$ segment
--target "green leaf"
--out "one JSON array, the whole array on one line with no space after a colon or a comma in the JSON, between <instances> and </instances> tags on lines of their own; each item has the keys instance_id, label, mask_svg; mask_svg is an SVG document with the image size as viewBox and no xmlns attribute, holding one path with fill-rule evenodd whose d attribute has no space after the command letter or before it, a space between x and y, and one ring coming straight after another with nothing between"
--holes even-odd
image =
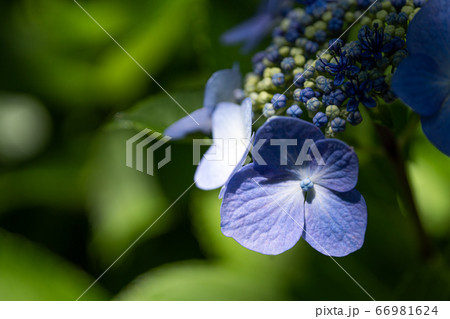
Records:
<instances>
[{"instance_id":1,"label":"green leaf","mask_svg":"<svg viewBox=\"0 0 450 319\"><path fill-rule=\"evenodd\" d=\"M0 229L0 300L76 300L95 279L82 272L82 271L43 248L21 237L9 233ZM108 298L106 292L97 284L84 296L84 300L103 300Z\"/></svg>"},{"instance_id":2,"label":"green leaf","mask_svg":"<svg viewBox=\"0 0 450 319\"><path fill-rule=\"evenodd\" d=\"M88 207L93 229L92 248L103 263L108 263L122 252L154 221L161 215L168 205L166 198L160 188L157 178L135 170L126 166L125 160L126 156L126 140L132 137L137 132L131 131L121 131L107 130L99 134L93 148L95 151L88 172ZM170 216L165 216L164 222L158 223L146 236L153 236L166 230L170 223Z\"/></svg>"},{"instance_id":3,"label":"green leaf","mask_svg":"<svg viewBox=\"0 0 450 319\"><path fill-rule=\"evenodd\" d=\"M179 92L172 94L173 98L182 106L177 105L167 94L163 93L152 96L137 104L136 106L125 112L118 113L116 116L116 123L122 127L134 127L138 129L149 128L158 132L163 132L165 128L172 124L179 119L187 115L186 112L190 113L194 110L202 107L203 103L203 89L199 89L188 92ZM182 108L186 109L185 113Z\"/></svg>"},{"instance_id":4,"label":"green leaf","mask_svg":"<svg viewBox=\"0 0 450 319\"><path fill-rule=\"evenodd\" d=\"M216 263L197 261L186 261L163 266L147 273L139 277L119 294L116 298L118 300L194 300L281 300L287 297L278 293L276 289L267 281L263 280L258 280Z\"/></svg>"}]
</instances>

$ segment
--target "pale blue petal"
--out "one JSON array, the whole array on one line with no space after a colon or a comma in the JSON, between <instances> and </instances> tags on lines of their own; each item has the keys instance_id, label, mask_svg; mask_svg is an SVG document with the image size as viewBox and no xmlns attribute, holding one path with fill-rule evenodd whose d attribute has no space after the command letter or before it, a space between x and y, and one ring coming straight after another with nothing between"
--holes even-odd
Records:
<instances>
[{"instance_id":1,"label":"pale blue petal","mask_svg":"<svg viewBox=\"0 0 450 319\"><path fill-rule=\"evenodd\" d=\"M448 156L450 156L450 131L449 127L450 123L450 98L448 98L444 104L439 112L435 115L431 117L422 117L421 119L423 131L433 145L434 145L442 152Z\"/></svg>"},{"instance_id":2,"label":"pale blue petal","mask_svg":"<svg viewBox=\"0 0 450 319\"><path fill-rule=\"evenodd\" d=\"M367 208L364 199L360 193L356 190L344 193L340 193L334 192L318 185L314 185L314 192L308 193L308 197L305 203L305 231L303 235L304 239L314 248L318 251L326 255L339 257L348 255L362 247L364 239L367 223Z\"/></svg>"},{"instance_id":3,"label":"pale blue petal","mask_svg":"<svg viewBox=\"0 0 450 319\"><path fill-rule=\"evenodd\" d=\"M222 199L224 195L229 182L234 174L235 174L243 167L251 148L252 144L254 140L254 134L251 138L246 151L243 155L239 162L236 166L234 170L229 177L227 181L222 188L219 194L219 199Z\"/></svg>"},{"instance_id":4,"label":"pale blue petal","mask_svg":"<svg viewBox=\"0 0 450 319\"><path fill-rule=\"evenodd\" d=\"M167 128L163 133L175 140L183 138L190 134L197 132L201 132L205 134L211 134L211 111L205 108L201 108L193 112L189 115L179 120Z\"/></svg>"},{"instance_id":5,"label":"pale blue petal","mask_svg":"<svg viewBox=\"0 0 450 319\"><path fill-rule=\"evenodd\" d=\"M247 156L249 148L251 136L251 115L248 117L249 107L245 102L242 106L226 102L224 103L219 103L212 115L212 130L214 143L208 150L201 160L194 177L197 187L204 190L210 190L222 187L233 173L238 165L241 165L242 159Z\"/></svg>"},{"instance_id":6,"label":"pale blue petal","mask_svg":"<svg viewBox=\"0 0 450 319\"><path fill-rule=\"evenodd\" d=\"M302 191L297 181L290 179L268 179L260 175L254 168L252 163L243 168L232 177L225 192L221 208L221 227L224 235L235 239L238 243L247 248L263 254L274 255L279 254L291 248L299 239L303 232L304 220Z\"/></svg>"},{"instance_id":7,"label":"pale blue petal","mask_svg":"<svg viewBox=\"0 0 450 319\"><path fill-rule=\"evenodd\" d=\"M222 35L221 40L224 44L229 45L237 44L243 42L244 46L243 51L248 52L251 50L261 41L263 37L267 35L272 28L274 20L270 13L262 13L255 16L233 28Z\"/></svg>"},{"instance_id":8,"label":"pale blue petal","mask_svg":"<svg viewBox=\"0 0 450 319\"><path fill-rule=\"evenodd\" d=\"M316 141L324 138L323 133L315 125L300 119L284 117L274 117L269 120L257 131L254 145L261 145L260 150L254 148L253 155L256 166L264 166L266 164L271 167L276 167L284 169L291 169L295 167L302 149L308 151L308 144L305 144L305 141ZM282 147L275 144L285 144L287 150L286 154L282 154ZM291 143L296 145L289 146ZM258 153L260 158L257 157Z\"/></svg>"},{"instance_id":9,"label":"pale blue petal","mask_svg":"<svg viewBox=\"0 0 450 319\"><path fill-rule=\"evenodd\" d=\"M235 89L241 88L242 84L242 78L239 69L234 68L232 69L227 69L218 71L213 74L209 79L206 85L205 91L204 102L204 108L210 109L211 111L216 107L218 103L223 102L234 102L234 93L233 93Z\"/></svg>"},{"instance_id":10,"label":"pale blue petal","mask_svg":"<svg viewBox=\"0 0 450 319\"><path fill-rule=\"evenodd\" d=\"M392 85L395 94L408 105L417 113L424 116L429 116L435 114L441 107L443 103L450 94L450 74L432 59L424 54L408 56L399 66L393 78Z\"/></svg>"},{"instance_id":11,"label":"pale blue petal","mask_svg":"<svg viewBox=\"0 0 450 319\"><path fill-rule=\"evenodd\" d=\"M355 188L357 182L359 165L357 156L353 149L343 142L336 139L326 139L315 142L317 149L323 161L315 160L305 162L305 166L302 170L302 177L308 177L314 183L339 192L347 192ZM312 158L314 159L314 154L310 152Z\"/></svg>"},{"instance_id":12,"label":"pale blue petal","mask_svg":"<svg viewBox=\"0 0 450 319\"><path fill-rule=\"evenodd\" d=\"M415 16L408 28L407 39L407 47L411 55L422 54L428 55L431 57L445 69L450 69L450 18L450 6L448 0L429 0Z\"/></svg>"}]
</instances>

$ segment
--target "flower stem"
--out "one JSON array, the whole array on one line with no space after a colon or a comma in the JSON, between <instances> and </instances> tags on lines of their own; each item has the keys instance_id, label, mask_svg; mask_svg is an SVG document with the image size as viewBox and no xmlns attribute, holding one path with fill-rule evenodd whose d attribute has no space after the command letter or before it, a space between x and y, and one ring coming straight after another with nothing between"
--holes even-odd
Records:
<instances>
[{"instance_id":1,"label":"flower stem","mask_svg":"<svg viewBox=\"0 0 450 319\"><path fill-rule=\"evenodd\" d=\"M383 126L376 124L376 130L379 136L385 151L395 170L400 188L400 195L407 211L410 213L414 227L418 237L420 248L421 257L426 261L430 260L434 256L434 251L430 239L425 230L421 221L412 190L407 171L404 157L403 157L397 140L391 130Z\"/></svg>"}]
</instances>

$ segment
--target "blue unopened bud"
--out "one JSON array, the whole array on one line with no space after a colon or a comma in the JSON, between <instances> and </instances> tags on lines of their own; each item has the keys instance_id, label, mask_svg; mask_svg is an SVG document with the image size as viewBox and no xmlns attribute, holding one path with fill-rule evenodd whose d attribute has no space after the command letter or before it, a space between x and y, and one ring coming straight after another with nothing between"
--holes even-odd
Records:
<instances>
[{"instance_id":1,"label":"blue unopened bud","mask_svg":"<svg viewBox=\"0 0 450 319\"><path fill-rule=\"evenodd\" d=\"M293 105L287 109L286 113L288 116L295 117L300 117L303 113L302 109L297 105Z\"/></svg>"},{"instance_id":2,"label":"blue unopened bud","mask_svg":"<svg viewBox=\"0 0 450 319\"><path fill-rule=\"evenodd\" d=\"M343 132L345 129L346 125L346 121L343 119L339 117L336 117L336 118L332 120L330 124L332 131L336 133Z\"/></svg>"},{"instance_id":3,"label":"blue unopened bud","mask_svg":"<svg viewBox=\"0 0 450 319\"><path fill-rule=\"evenodd\" d=\"M289 43L295 43L296 41L300 36L299 32L297 30L293 29L289 29L287 33L286 31L285 38Z\"/></svg>"},{"instance_id":4,"label":"blue unopened bud","mask_svg":"<svg viewBox=\"0 0 450 319\"><path fill-rule=\"evenodd\" d=\"M408 21L409 16L404 12L401 12L398 14L397 21L399 24L406 24Z\"/></svg>"},{"instance_id":5,"label":"blue unopened bud","mask_svg":"<svg viewBox=\"0 0 450 319\"><path fill-rule=\"evenodd\" d=\"M392 5L396 8L399 9L403 7L406 3L406 0L391 0Z\"/></svg>"},{"instance_id":6,"label":"blue unopened bud","mask_svg":"<svg viewBox=\"0 0 450 319\"><path fill-rule=\"evenodd\" d=\"M278 73L274 75L273 75L272 79L272 83L276 86L283 86L285 82L285 78L283 73Z\"/></svg>"},{"instance_id":7,"label":"blue unopened bud","mask_svg":"<svg viewBox=\"0 0 450 319\"><path fill-rule=\"evenodd\" d=\"M313 97L307 101L306 106L307 110L311 112L317 112L320 108L322 106L322 102L320 101L315 97Z\"/></svg>"},{"instance_id":8,"label":"blue unopened bud","mask_svg":"<svg viewBox=\"0 0 450 319\"><path fill-rule=\"evenodd\" d=\"M324 58L321 58L317 60L315 64L315 68L318 72L323 73L327 72L325 68L328 62L328 60Z\"/></svg>"},{"instance_id":9,"label":"blue unopened bud","mask_svg":"<svg viewBox=\"0 0 450 319\"><path fill-rule=\"evenodd\" d=\"M328 29L331 31L336 32L341 30L343 26L343 21L342 19L334 18L328 22Z\"/></svg>"},{"instance_id":10,"label":"blue unopened bud","mask_svg":"<svg viewBox=\"0 0 450 319\"><path fill-rule=\"evenodd\" d=\"M306 192L312 189L314 186L313 182L308 178L303 179L300 183L300 187L301 185L302 190Z\"/></svg>"},{"instance_id":11,"label":"blue unopened bud","mask_svg":"<svg viewBox=\"0 0 450 319\"><path fill-rule=\"evenodd\" d=\"M274 63L280 60L281 56L278 51L274 49L267 53L266 57L270 62Z\"/></svg>"},{"instance_id":12,"label":"blue unopened bud","mask_svg":"<svg viewBox=\"0 0 450 319\"><path fill-rule=\"evenodd\" d=\"M287 98L285 95L281 94L275 94L272 99L271 101L273 105L273 106L276 110L279 109L286 107L287 99Z\"/></svg>"},{"instance_id":13,"label":"blue unopened bud","mask_svg":"<svg viewBox=\"0 0 450 319\"><path fill-rule=\"evenodd\" d=\"M355 112L350 112L347 118L347 122L351 124L352 125L357 125L361 123L363 119L359 111L353 111Z\"/></svg>"},{"instance_id":14,"label":"blue unopened bud","mask_svg":"<svg viewBox=\"0 0 450 319\"><path fill-rule=\"evenodd\" d=\"M262 63L258 63L254 65L254 73L260 76L262 76L266 68L266 66Z\"/></svg>"},{"instance_id":15,"label":"blue unopened bud","mask_svg":"<svg viewBox=\"0 0 450 319\"><path fill-rule=\"evenodd\" d=\"M300 99L303 103L307 103L308 100L316 96L315 92L310 88L305 88L300 91Z\"/></svg>"},{"instance_id":16,"label":"blue unopened bud","mask_svg":"<svg viewBox=\"0 0 450 319\"><path fill-rule=\"evenodd\" d=\"M281 63L281 67L284 71L288 72L293 70L295 67L296 66L294 58L290 57L287 57L283 59Z\"/></svg>"},{"instance_id":17,"label":"blue unopened bud","mask_svg":"<svg viewBox=\"0 0 450 319\"><path fill-rule=\"evenodd\" d=\"M326 94L330 94L333 89L333 81L323 76L320 76L316 78L316 87L320 90Z\"/></svg>"},{"instance_id":18,"label":"blue unopened bud","mask_svg":"<svg viewBox=\"0 0 450 319\"><path fill-rule=\"evenodd\" d=\"M327 35L325 31L323 30L319 30L315 33L315 37L314 35L316 41L320 43L326 42L325 41L327 37Z\"/></svg>"},{"instance_id":19,"label":"blue unopened bud","mask_svg":"<svg viewBox=\"0 0 450 319\"><path fill-rule=\"evenodd\" d=\"M393 12L389 13L385 18L385 22L390 25L395 25L396 23L397 25L398 17L397 13Z\"/></svg>"},{"instance_id":20,"label":"blue unopened bud","mask_svg":"<svg viewBox=\"0 0 450 319\"><path fill-rule=\"evenodd\" d=\"M343 40L339 39L333 39L329 41L329 47L330 51L336 52L336 53L340 51L344 44Z\"/></svg>"},{"instance_id":21,"label":"blue unopened bud","mask_svg":"<svg viewBox=\"0 0 450 319\"><path fill-rule=\"evenodd\" d=\"M319 49L319 44L313 41L311 41L307 40L305 44L305 49L308 53L315 54Z\"/></svg>"},{"instance_id":22,"label":"blue unopened bud","mask_svg":"<svg viewBox=\"0 0 450 319\"><path fill-rule=\"evenodd\" d=\"M321 127L325 126L328 122L328 119L326 115L322 112L318 112L314 117L313 120L313 124L317 126L317 127Z\"/></svg>"},{"instance_id":23,"label":"blue unopened bud","mask_svg":"<svg viewBox=\"0 0 450 319\"><path fill-rule=\"evenodd\" d=\"M266 103L263 110L263 115L267 118L269 118L275 115L276 113L274 108L272 104L268 103Z\"/></svg>"},{"instance_id":24,"label":"blue unopened bud","mask_svg":"<svg viewBox=\"0 0 450 319\"><path fill-rule=\"evenodd\" d=\"M299 88L303 87L304 83L305 83L306 79L303 75L302 73L297 73L294 78L294 85L297 87L301 87Z\"/></svg>"}]
</instances>

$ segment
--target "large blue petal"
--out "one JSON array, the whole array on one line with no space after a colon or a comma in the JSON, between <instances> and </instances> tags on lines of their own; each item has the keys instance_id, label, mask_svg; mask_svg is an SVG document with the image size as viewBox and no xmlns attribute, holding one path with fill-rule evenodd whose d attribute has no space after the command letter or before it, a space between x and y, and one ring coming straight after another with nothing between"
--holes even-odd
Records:
<instances>
[{"instance_id":1,"label":"large blue petal","mask_svg":"<svg viewBox=\"0 0 450 319\"><path fill-rule=\"evenodd\" d=\"M423 131L430 141L442 152L448 156L450 156L450 131L449 127L450 123L450 98L448 98L439 112L435 115L431 117L421 117Z\"/></svg>"},{"instance_id":2,"label":"large blue petal","mask_svg":"<svg viewBox=\"0 0 450 319\"><path fill-rule=\"evenodd\" d=\"M313 160L305 163L306 165L301 169L303 178L307 177L314 183L335 191L342 192L347 192L355 188L357 182L359 165L357 156L353 149L343 142L336 139L326 139L315 142L317 149L323 161L317 160ZM314 158L314 152L310 152L312 158Z\"/></svg>"},{"instance_id":3,"label":"large blue petal","mask_svg":"<svg viewBox=\"0 0 450 319\"><path fill-rule=\"evenodd\" d=\"M211 111L215 108L218 103L223 102L234 102L234 95L233 93L235 89L241 88L242 84L242 78L240 72L236 67L232 69L227 69L218 71L213 74L209 79L206 85L205 91L204 102L204 108L210 109Z\"/></svg>"},{"instance_id":4,"label":"large blue petal","mask_svg":"<svg viewBox=\"0 0 450 319\"><path fill-rule=\"evenodd\" d=\"M305 204L305 231L303 236L308 243L318 251L326 255L334 256L338 257L345 256L359 249L363 245L367 222L367 208L364 199L360 193L356 190L344 193L337 193L320 186L315 185L313 194L309 194Z\"/></svg>"},{"instance_id":5,"label":"large blue petal","mask_svg":"<svg viewBox=\"0 0 450 319\"><path fill-rule=\"evenodd\" d=\"M315 125L300 119L284 117L274 117L269 120L256 132L255 141L255 146L253 150L253 158L256 166L269 166L273 168L291 169L295 168L302 150L307 152L309 143L325 138L323 134ZM284 155L281 149L285 148L278 144L285 144L287 151Z\"/></svg>"},{"instance_id":6,"label":"large blue petal","mask_svg":"<svg viewBox=\"0 0 450 319\"><path fill-rule=\"evenodd\" d=\"M303 202L303 195L298 181L287 178L278 178L268 179L260 175L254 168L254 164L249 164L236 173L231 179L226 189L221 208L221 227L224 235L235 239L238 243L247 248L263 254L276 255L290 249L299 239L303 232L304 223Z\"/></svg>"},{"instance_id":7,"label":"large blue petal","mask_svg":"<svg viewBox=\"0 0 450 319\"><path fill-rule=\"evenodd\" d=\"M450 16L450 6L448 0L429 0L416 15L409 26L407 36L407 44L408 50L412 55L419 54L423 54L428 55L434 59L438 64L443 64L443 68L448 70L450 66Z\"/></svg>"},{"instance_id":8,"label":"large blue petal","mask_svg":"<svg viewBox=\"0 0 450 319\"><path fill-rule=\"evenodd\" d=\"M193 112L189 115L179 120L167 128L164 132L165 135L170 136L173 140L181 139L192 133L198 132L202 132L205 134L211 133L211 128L212 124L211 117L211 111L205 108L201 108Z\"/></svg>"},{"instance_id":9,"label":"large blue petal","mask_svg":"<svg viewBox=\"0 0 450 319\"><path fill-rule=\"evenodd\" d=\"M450 74L445 74L446 70L434 62L434 60L423 54L413 55L406 58L399 66L392 80L392 87L397 96L412 108L416 112L421 115L428 116L435 114L439 110L443 103L450 93Z\"/></svg>"}]
</instances>

